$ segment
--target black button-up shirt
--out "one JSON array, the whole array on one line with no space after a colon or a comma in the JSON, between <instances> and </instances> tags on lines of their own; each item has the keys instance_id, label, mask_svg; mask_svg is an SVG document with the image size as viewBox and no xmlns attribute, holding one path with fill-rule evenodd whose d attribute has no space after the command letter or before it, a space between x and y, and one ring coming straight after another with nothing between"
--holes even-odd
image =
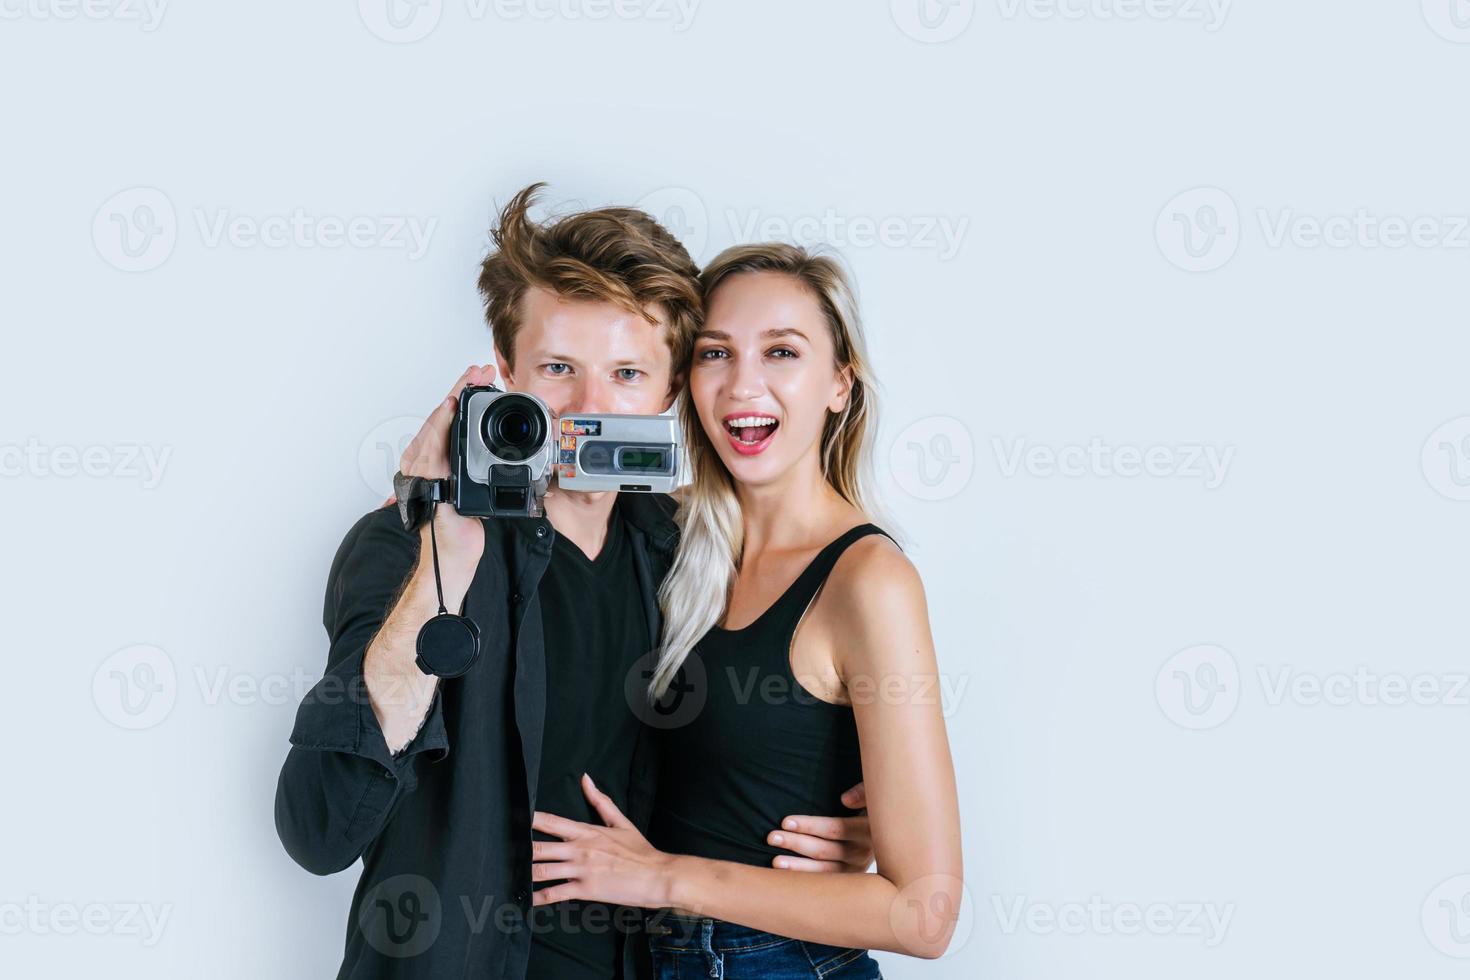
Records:
<instances>
[{"instance_id":1,"label":"black button-up shirt","mask_svg":"<svg viewBox=\"0 0 1470 980\"><path fill-rule=\"evenodd\" d=\"M300 706L277 788L275 810L278 833L291 858L316 875L337 873L362 858L363 871L353 898L339 979L431 977L523 980L532 937L525 923L531 892L531 813L536 809L547 686L538 585L547 565L555 532L545 519L485 519L485 548L462 611L479 625L483 646L479 661L465 676L440 682L426 721L407 749L390 755L368 698L362 675L362 658L417 561L419 536L403 529L395 507L365 514L345 536L329 572L323 619L330 641L327 671ZM677 540L673 499L662 495L620 494L616 505L627 523L649 637L661 634L656 590L671 563ZM652 808L658 762L651 728L642 729L629 777L628 818L646 832ZM628 942L622 953L625 976L647 976L648 965L643 942Z\"/></svg>"}]
</instances>

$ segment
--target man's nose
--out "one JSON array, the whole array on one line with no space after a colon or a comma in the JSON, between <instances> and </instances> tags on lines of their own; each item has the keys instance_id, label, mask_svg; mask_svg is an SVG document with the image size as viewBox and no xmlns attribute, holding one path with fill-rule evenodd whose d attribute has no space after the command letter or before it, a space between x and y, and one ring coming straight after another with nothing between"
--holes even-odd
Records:
<instances>
[{"instance_id":1,"label":"man's nose","mask_svg":"<svg viewBox=\"0 0 1470 980\"><path fill-rule=\"evenodd\" d=\"M605 381L593 378L583 378L575 385L571 398L560 414L599 414L612 412L614 408L611 399L611 386Z\"/></svg>"}]
</instances>

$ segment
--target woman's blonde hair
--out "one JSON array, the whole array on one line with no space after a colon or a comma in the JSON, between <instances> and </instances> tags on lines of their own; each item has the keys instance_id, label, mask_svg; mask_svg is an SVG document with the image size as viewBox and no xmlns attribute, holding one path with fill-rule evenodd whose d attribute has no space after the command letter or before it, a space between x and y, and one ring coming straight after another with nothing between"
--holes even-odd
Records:
<instances>
[{"instance_id":1,"label":"woman's blonde hair","mask_svg":"<svg viewBox=\"0 0 1470 980\"><path fill-rule=\"evenodd\" d=\"M677 519L681 532L680 549L658 595L664 616L664 634L649 690L650 698L661 698L694 645L724 616L743 549L743 521L732 478L702 426L691 396L685 391L679 409L689 454L693 482L683 488ZM785 274L809 289L819 304L834 344L834 369L851 371L851 386L844 410L827 415L821 438L820 466L825 480L845 501L871 516L871 449L876 427L874 400L876 383L871 373L855 292L841 263L836 258L783 243L737 245L720 253L702 273L700 282L706 306L715 290L737 275L758 272Z\"/></svg>"}]
</instances>

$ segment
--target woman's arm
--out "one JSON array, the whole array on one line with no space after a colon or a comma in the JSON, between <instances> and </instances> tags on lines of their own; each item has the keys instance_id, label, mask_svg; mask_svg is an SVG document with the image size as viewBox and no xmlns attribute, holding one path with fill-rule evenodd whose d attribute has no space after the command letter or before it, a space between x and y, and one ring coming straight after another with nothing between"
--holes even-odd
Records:
<instances>
[{"instance_id":1,"label":"woman's arm","mask_svg":"<svg viewBox=\"0 0 1470 980\"><path fill-rule=\"evenodd\" d=\"M805 874L655 851L605 797L584 779L590 800L610 826L601 828L538 812L533 826L564 841L534 844L533 880L565 882L536 892L536 905L571 899L589 899L652 907L671 906L780 935L834 945L886 950L934 959L945 952L958 915L962 875L958 805L922 584L912 564L890 543L879 539L852 547L827 582L839 669L852 701L860 739L877 870L875 874Z\"/></svg>"}]
</instances>

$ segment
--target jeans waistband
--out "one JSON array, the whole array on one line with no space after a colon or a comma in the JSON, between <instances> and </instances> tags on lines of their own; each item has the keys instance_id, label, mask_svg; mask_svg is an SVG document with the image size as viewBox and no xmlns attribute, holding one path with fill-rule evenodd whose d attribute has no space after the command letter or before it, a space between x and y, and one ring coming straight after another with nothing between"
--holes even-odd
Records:
<instances>
[{"instance_id":1,"label":"jeans waistband","mask_svg":"<svg viewBox=\"0 0 1470 980\"><path fill-rule=\"evenodd\" d=\"M720 953L754 949L790 941L786 938L713 918L681 915L665 909L644 912L645 929L650 943L658 946L709 950Z\"/></svg>"}]
</instances>

